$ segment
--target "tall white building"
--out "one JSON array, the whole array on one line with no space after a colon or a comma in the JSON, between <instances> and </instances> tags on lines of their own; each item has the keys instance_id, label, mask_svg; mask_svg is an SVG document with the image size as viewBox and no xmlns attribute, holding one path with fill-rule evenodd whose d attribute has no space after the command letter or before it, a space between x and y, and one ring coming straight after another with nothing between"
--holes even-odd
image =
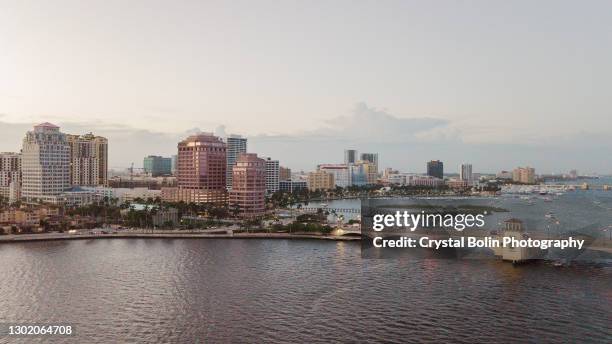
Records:
<instances>
[{"instance_id":1,"label":"tall white building","mask_svg":"<svg viewBox=\"0 0 612 344\"><path fill-rule=\"evenodd\" d=\"M20 198L21 180L21 155L18 153L7 152L3 153L0 153L0 196L2 197L10 203L16 202Z\"/></svg>"},{"instance_id":2,"label":"tall white building","mask_svg":"<svg viewBox=\"0 0 612 344\"><path fill-rule=\"evenodd\" d=\"M270 158L266 158L266 191L269 193L273 193L279 191L280 169L279 160L273 160Z\"/></svg>"},{"instance_id":3,"label":"tall white building","mask_svg":"<svg viewBox=\"0 0 612 344\"><path fill-rule=\"evenodd\" d=\"M227 137L227 158L226 181L227 189L230 190L232 186L233 175L232 171L237 159L240 154L247 152L247 139L239 135L231 135Z\"/></svg>"},{"instance_id":4,"label":"tall white building","mask_svg":"<svg viewBox=\"0 0 612 344\"><path fill-rule=\"evenodd\" d=\"M72 186L90 186L107 185L108 179L108 143L106 138L89 133L85 135L65 135L70 147L71 160L70 161L70 181Z\"/></svg>"},{"instance_id":5,"label":"tall white building","mask_svg":"<svg viewBox=\"0 0 612 344\"><path fill-rule=\"evenodd\" d=\"M472 165L468 163L463 163L459 165L459 169L460 179L469 183L467 184L472 184L474 180L472 170Z\"/></svg>"},{"instance_id":6,"label":"tall white building","mask_svg":"<svg viewBox=\"0 0 612 344\"><path fill-rule=\"evenodd\" d=\"M44 123L34 126L34 130L27 132L23 140L22 153L22 197L29 201L34 201L55 202L58 195L71 187L70 180L70 146L64 133L61 133L58 126L48 123Z\"/></svg>"}]
</instances>

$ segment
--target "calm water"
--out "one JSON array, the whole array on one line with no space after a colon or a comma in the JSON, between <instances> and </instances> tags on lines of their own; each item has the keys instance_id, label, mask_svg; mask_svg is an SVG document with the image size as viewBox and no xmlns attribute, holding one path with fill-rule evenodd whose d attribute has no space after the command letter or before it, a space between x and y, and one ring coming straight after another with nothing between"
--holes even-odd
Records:
<instances>
[{"instance_id":1,"label":"calm water","mask_svg":"<svg viewBox=\"0 0 612 344\"><path fill-rule=\"evenodd\" d=\"M559 268L538 264L518 267L495 261L415 260L362 260L358 243L288 240L177 240L132 239L25 243L0 245L0 322L16 321L38 323L67 322L75 325L79 337L53 341L86 343L221 342L327 342L333 341L437 342L589 342L610 343L612 336L612 271L610 267L581 267ZM54 342L48 338L29 338L18 342ZM0 338L0 343L9 343L8 338Z\"/></svg>"}]
</instances>

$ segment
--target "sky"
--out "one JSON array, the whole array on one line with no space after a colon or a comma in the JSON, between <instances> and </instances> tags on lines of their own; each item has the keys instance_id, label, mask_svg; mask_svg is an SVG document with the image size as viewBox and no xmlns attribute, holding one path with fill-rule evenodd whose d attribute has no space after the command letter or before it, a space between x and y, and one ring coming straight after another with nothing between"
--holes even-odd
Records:
<instances>
[{"instance_id":1,"label":"sky","mask_svg":"<svg viewBox=\"0 0 612 344\"><path fill-rule=\"evenodd\" d=\"M443 159L447 172L456 172L458 163L470 162L478 172L493 172L521 165L533 165L539 173L562 172L575 168L584 173L612 173L612 62L612 2L606 1L242 1L0 1L0 151L19 151L23 136L33 123L47 121L60 125L66 133L92 132L109 137L110 167L141 166L144 154L174 154L177 141L196 131L243 134L249 138L249 151L275 158L293 169L312 170L319 163L342 162L344 148L354 148L362 152L379 152L380 166L423 173L426 160Z\"/></svg>"}]
</instances>

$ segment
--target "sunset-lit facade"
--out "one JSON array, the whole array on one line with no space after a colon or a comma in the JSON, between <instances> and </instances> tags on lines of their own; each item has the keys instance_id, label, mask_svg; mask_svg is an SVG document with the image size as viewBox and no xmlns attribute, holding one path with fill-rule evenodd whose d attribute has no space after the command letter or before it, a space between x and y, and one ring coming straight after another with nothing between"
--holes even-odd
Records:
<instances>
[{"instance_id":1,"label":"sunset-lit facade","mask_svg":"<svg viewBox=\"0 0 612 344\"><path fill-rule=\"evenodd\" d=\"M239 155L233 170L233 182L232 189L230 193L230 209L238 208L240 216L244 218L254 218L263 216L265 209L266 177L266 160L258 158L256 154L250 153L246 153Z\"/></svg>"},{"instance_id":2,"label":"sunset-lit facade","mask_svg":"<svg viewBox=\"0 0 612 344\"><path fill-rule=\"evenodd\" d=\"M169 201L179 201L199 203L223 203L227 201L226 182L226 144L219 138L207 132L190 136L178 144L177 181L178 188L162 188L162 199Z\"/></svg>"}]
</instances>

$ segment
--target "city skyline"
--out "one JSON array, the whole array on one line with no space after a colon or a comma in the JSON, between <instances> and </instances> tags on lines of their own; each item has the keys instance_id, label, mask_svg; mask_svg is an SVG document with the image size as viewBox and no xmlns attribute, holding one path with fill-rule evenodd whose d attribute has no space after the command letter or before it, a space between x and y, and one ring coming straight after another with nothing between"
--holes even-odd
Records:
<instances>
[{"instance_id":1,"label":"city skyline","mask_svg":"<svg viewBox=\"0 0 612 344\"><path fill-rule=\"evenodd\" d=\"M565 173L576 168L582 173L612 174L612 162L602 158L612 150L612 141L609 148L605 139L602 145L589 148L597 155L593 161L579 152L586 147L577 143L567 146L543 145L541 152L535 151L533 146L516 144L521 149L516 153L508 152L509 145L495 144L479 146L465 145L457 141L455 146L447 147L435 141L411 142L417 154L406 155L403 151L406 147L402 141L380 142L367 141L361 142L344 137L334 137L333 131L323 135L308 135L301 137L302 141L297 137L278 135L241 136L249 140L250 150L264 156L274 156L286 166L295 170L313 171L318 164L343 163L343 152L347 149L354 149L359 153L366 151L376 151L380 156L379 171L389 167L407 172L422 173L427 172L423 163L432 159L439 159L452 166L458 166L467 159L474 162L474 172L494 174L503 170L508 170L520 165L536 166L542 174ZM142 168L143 157L151 155L160 155L169 157L176 154L176 142L196 133L212 132L216 135L225 138L236 134L226 132L226 127L222 125L210 130L196 128L179 133L156 133L145 130L128 129L117 126L98 126L94 124L64 123L57 124L69 132L88 132L95 130L97 134L108 138L111 143L108 154L109 169L120 170L130 168L133 162L135 167ZM0 116L0 133L4 139L0 143L0 152L19 152L23 138L21 134L39 123L2 123ZM359 103L356 107L368 112L372 110ZM571 160L562 159L564 148ZM478 160L473 152L483 156L487 161ZM540 160L536 157L538 153L545 155L544 159ZM332 150L326 147L331 142L335 143ZM452 168L445 173L460 173ZM141 146L141 142L147 142L149 146ZM384 140L389 140L389 136L383 136ZM112 149L121 146L120 150ZM498 150L499 154L491 153Z\"/></svg>"},{"instance_id":2,"label":"city skyline","mask_svg":"<svg viewBox=\"0 0 612 344\"><path fill-rule=\"evenodd\" d=\"M612 116L607 94L612 74L609 15L612 3L600 2L587 5L567 1L494 3L479 0L467 5L451 1L441 3L415 2L356 3L347 1L298 3L294 4L273 2L217 3L191 1L155 4L61 1L50 3L13 2L3 6L0 17L3 28L0 43L6 53L0 55L0 151L15 151L14 134L37 123L52 122L77 133L91 127L122 147L108 153L111 166L124 168L150 154L170 155L175 141L197 130L236 133L249 138L253 150L279 159L295 169L312 170L316 156L329 163L342 162L342 156L330 154L347 148L380 152L380 166L422 172L422 161L440 159L455 167L465 158L479 171L491 172L517 165L537 165L542 172L560 172L575 168L588 172L612 173L612 162L604 158L612 149Z\"/></svg>"}]
</instances>

